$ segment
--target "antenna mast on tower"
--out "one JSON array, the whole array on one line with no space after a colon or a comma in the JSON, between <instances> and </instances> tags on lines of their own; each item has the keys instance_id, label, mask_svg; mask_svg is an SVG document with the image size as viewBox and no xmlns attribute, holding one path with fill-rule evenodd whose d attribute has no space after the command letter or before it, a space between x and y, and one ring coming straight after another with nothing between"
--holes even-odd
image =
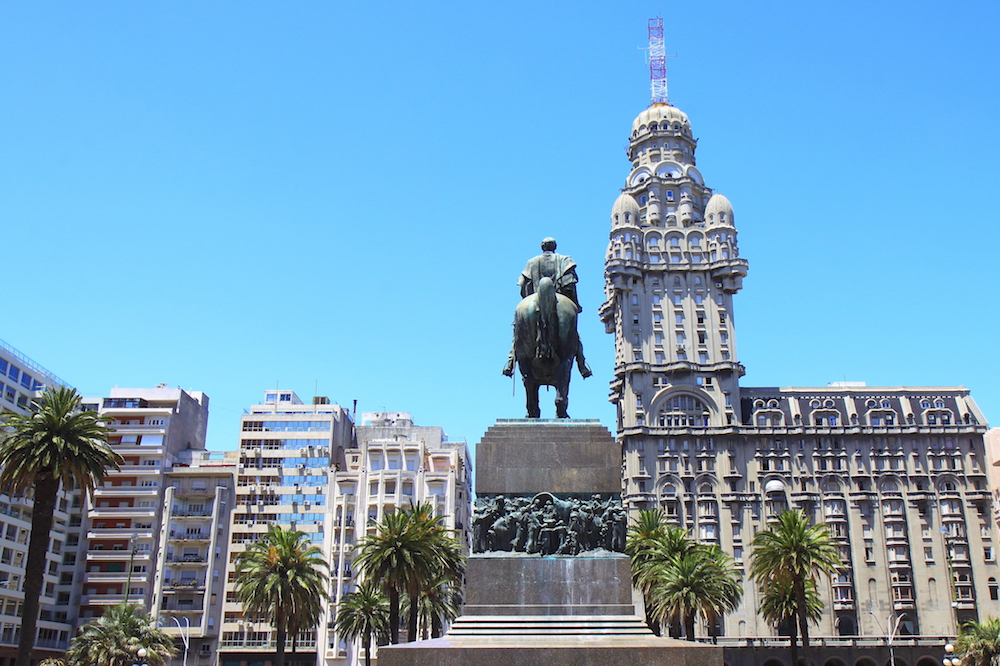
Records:
<instances>
[{"instance_id":1,"label":"antenna mast on tower","mask_svg":"<svg viewBox=\"0 0 1000 666\"><path fill-rule=\"evenodd\" d=\"M668 104L665 44L662 18L657 17L648 20L649 60L651 86L651 104L661 103Z\"/></svg>"}]
</instances>

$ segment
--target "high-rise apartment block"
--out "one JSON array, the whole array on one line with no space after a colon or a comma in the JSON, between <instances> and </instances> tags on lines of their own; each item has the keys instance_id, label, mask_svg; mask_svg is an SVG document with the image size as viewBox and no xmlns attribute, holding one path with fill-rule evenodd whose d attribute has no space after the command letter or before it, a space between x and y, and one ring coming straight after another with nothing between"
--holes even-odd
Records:
<instances>
[{"instance_id":1,"label":"high-rise apartment block","mask_svg":"<svg viewBox=\"0 0 1000 666\"><path fill-rule=\"evenodd\" d=\"M113 389L108 397L84 404L109 419L107 425L113 429L108 444L125 459L119 470L109 472L88 503L82 573L79 617L83 621L102 614L107 606L127 601L148 609L152 607L154 580L161 562L159 558L166 473L186 450L204 450L208 413L208 397L200 392L190 392L161 385L150 389Z\"/></svg>"},{"instance_id":2,"label":"high-rise apartment block","mask_svg":"<svg viewBox=\"0 0 1000 666\"><path fill-rule=\"evenodd\" d=\"M55 510L37 630L36 655L39 659L58 655L65 650L76 629L76 615L68 600L77 580L75 576L76 556L82 518L79 493L62 491ZM23 575L31 520L32 504L31 498L11 497L3 493L0 497L0 664L13 663L20 634ZM0 340L0 409L22 414L28 413L30 403L46 388L67 387L67 383L6 343Z\"/></svg>"},{"instance_id":3,"label":"high-rise apartment block","mask_svg":"<svg viewBox=\"0 0 1000 666\"><path fill-rule=\"evenodd\" d=\"M313 398L312 404L304 404L293 391L266 391L264 403L252 406L241 421L236 497L232 520L221 645L218 660L227 666L262 662L274 649L274 633L266 618L247 616L235 596L235 559L247 544L258 540L273 525L302 532L329 557L332 517L328 503L332 490L331 472L344 466L344 453L353 443L353 425L350 414L343 408L322 397ZM288 655L286 664L315 664L333 611L331 607L317 629L289 638L289 649L294 639L297 653Z\"/></svg>"},{"instance_id":4,"label":"high-rise apartment block","mask_svg":"<svg viewBox=\"0 0 1000 666\"><path fill-rule=\"evenodd\" d=\"M363 413L364 425L355 429L350 413L322 397L314 398L312 404L304 404L293 391L267 391L263 405L255 405L242 417L236 499L232 527L219 664L243 666L264 660L273 650L274 633L265 618L246 616L235 596L235 559L248 543L258 540L273 524L304 531L321 550L330 567L329 604L316 629L296 636L296 653L287 656L290 663L357 664L363 657L361 650L336 635L333 626L338 601L355 588L357 571L351 566L355 546L384 513L412 503L430 502L449 528L467 542L471 481L465 442L448 442L441 428L415 426L408 413L392 412Z\"/></svg>"},{"instance_id":5,"label":"high-rise apartment block","mask_svg":"<svg viewBox=\"0 0 1000 666\"><path fill-rule=\"evenodd\" d=\"M231 512L235 498L237 462L234 457L201 450L181 451L171 468L165 470L164 491L157 557L159 564L153 581L151 612L163 631L175 637L182 652L173 662L206 666L214 665L221 625Z\"/></svg>"},{"instance_id":6,"label":"high-rise apartment block","mask_svg":"<svg viewBox=\"0 0 1000 666\"><path fill-rule=\"evenodd\" d=\"M624 501L634 516L639 509L656 507L703 542L720 544L742 568L748 566L751 540L782 509L797 508L831 527L846 566L819 590L827 609L817 633L829 636L884 635L871 617L902 613L901 634L955 635L961 622L1000 614L997 536L986 473L985 418L963 387L873 387L845 382L814 388L740 387L745 371L737 356L734 298L749 267L739 251L732 205L708 187L695 163L696 144L687 115L664 102L642 111L633 123L628 150L632 168L612 209L610 241L606 259L606 301L599 311L608 332L615 335L616 364L611 390L624 457ZM768 636L773 631L757 614L760 598L756 585L747 580L742 606L709 630L727 636Z\"/></svg>"},{"instance_id":7,"label":"high-rise apartment block","mask_svg":"<svg viewBox=\"0 0 1000 666\"><path fill-rule=\"evenodd\" d=\"M356 442L346 452L346 466L337 472L331 509L333 513L333 535L329 557L334 580L333 596L337 602L347 593L355 589L357 572L351 563L358 539L374 532L374 526L385 514L406 506L427 503L433 506L435 513L468 552L471 503L471 471L466 441L448 441L441 427L415 425L408 412L363 412L361 426L356 427ZM351 645L330 631L327 644L327 660L344 659L355 665L364 661L360 645Z\"/></svg>"}]
</instances>

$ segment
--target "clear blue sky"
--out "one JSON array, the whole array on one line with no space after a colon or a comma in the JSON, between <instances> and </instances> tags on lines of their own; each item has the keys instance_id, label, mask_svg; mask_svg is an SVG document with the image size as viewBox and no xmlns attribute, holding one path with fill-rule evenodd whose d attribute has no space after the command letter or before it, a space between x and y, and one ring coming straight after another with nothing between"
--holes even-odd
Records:
<instances>
[{"instance_id":1,"label":"clear blue sky","mask_svg":"<svg viewBox=\"0 0 1000 666\"><path fill-rule=\"evenodd\" d=\"M570 414L613 424L614 409L606 400L614 347L597 319L610 209L629 170L623 151L633 118L649 103L645 21L659 13L665 21L671 101L689 114L699 143L698 164L709 185L732 200L749 275L736 301L737 338L747 386L821 385L846 378L876 385L967 385L989 419L1000 420L997 289L998 66L1000 2L725 2L3 2L0 20L0 218L5 271L0 336L89 395L161 382L204 391L211 397L209 448L234 449L240 413L276 384L310 398L314 390L358 411L399 410L473 444L496 419L523 415L523 390L499 374L508 349L517 274L547 234L580 264L583 339L596 377L573 382Z\"/></svg>"}]
</instances>

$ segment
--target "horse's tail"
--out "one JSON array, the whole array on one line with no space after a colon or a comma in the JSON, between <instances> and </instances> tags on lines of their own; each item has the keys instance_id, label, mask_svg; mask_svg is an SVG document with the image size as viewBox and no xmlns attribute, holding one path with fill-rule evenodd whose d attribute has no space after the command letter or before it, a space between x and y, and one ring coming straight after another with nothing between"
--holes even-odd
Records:
<instances>
[{"instance_id":1,"label":"horse's tail","mask_svg":"<svg viewBox=\"0 0 1000 666\"><path fill-rule=\"evenodd\" d=\"M538 302L538 314L536 332L536 359L547 361L557 358L558 354L556 348L558 337L557 303L555 285L551 278L543 277L539 282L536 290Z\"/></svg>"}]
</instances>

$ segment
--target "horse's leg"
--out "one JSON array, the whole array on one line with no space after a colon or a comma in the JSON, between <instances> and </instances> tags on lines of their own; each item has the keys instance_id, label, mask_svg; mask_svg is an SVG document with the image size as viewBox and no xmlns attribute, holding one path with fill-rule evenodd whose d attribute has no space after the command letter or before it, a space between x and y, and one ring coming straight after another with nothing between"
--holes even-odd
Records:
<instances>
[{"instance_id":1,"label":"horse's leg","mask_svg":"<svg viewBox=\"0 0 1000 666\"><path fill-rule=\"evenodd\" d=\"M524 382L526 397L527 418L540 418L539 395L539 384L533 379L525 377Z\"/></svg>"},{"instance_id":2,"label":"horse's leg","mask_svg":"<svg viewBox=\"0 0 1000 666\"><path fill-rule=\"evenodd\" d=\"M561 361L558 369L555 387L556 391L556 397L555 402L557 418L570 418L568 414L568 396L573 357Z\"/></svg>"}]
</instances>

